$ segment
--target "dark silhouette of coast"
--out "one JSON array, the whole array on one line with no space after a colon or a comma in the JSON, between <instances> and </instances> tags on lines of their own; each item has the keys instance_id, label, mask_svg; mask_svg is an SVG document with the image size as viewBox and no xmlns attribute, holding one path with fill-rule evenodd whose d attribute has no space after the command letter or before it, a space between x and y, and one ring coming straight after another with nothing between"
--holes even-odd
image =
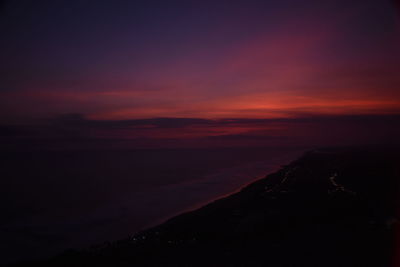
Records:
<instances>
[{"instance_id":1,"label":"dark silhouette of coast","mask_svg":"<svg viewBox=\"0 0 400 267\"><path fill-rule=\"evenodd\" d=\"M68 251L49 260L21 263L15 266L270 266L274 267L305 266L338 266L342 267L351 266L391 266L395 258L395 233L399 223L397 197L400 172L400 157L397 148L332 148L310 151L297 160L268 176L249 185L237 193L209 204L197 210L177 216L160 225L137 234L124 240L103 244L84 251Z\"/></svg>"}]
</instances>

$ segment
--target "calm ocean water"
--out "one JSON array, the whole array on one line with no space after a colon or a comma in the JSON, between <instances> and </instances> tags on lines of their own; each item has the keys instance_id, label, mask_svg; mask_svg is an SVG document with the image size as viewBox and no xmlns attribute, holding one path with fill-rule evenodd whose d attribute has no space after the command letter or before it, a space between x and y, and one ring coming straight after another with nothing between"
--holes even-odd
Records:
<instances>
[{"instance_id":1,"label":"calm ocean water","mask_svg":"<svg viewBox=\"0 0 400 267\"><path fill-rule=\"evenodd\" d=\"M188 210L193 209L220 197L238 190L243 186L262 177L294 159L302 153L302 149L263 148L192 149L95 150L52 151L48 150L11 151L1 157L1 168L3 173L0 186L2 219L0 225L0 249L3 253L2 262L45 257L57 254L68 248L84 248L92 245L124 238L142 229L159 223L172 216Z\"/></svg>"}]
</instances>

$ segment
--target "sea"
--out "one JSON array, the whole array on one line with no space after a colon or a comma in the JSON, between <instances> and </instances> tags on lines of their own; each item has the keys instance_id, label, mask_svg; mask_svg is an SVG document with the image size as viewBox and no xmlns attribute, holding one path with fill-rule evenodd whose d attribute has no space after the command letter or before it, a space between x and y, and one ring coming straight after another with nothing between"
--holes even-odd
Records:
<instances>
[{"instance_id":1,"label":"sea","mask_svg":"<svg viewBox=\"0 0 400 267\"><path fill-rule=\"evenodd\" d=\"M25 260L41 259L54 256L70 249L83 249L104 243L126 238L149 227L154 226L178 214L192 210L223 197L238 191L249 183L262 178L298 157L304 152L305 148L253 147L240 147L238 148L124 149L23 149L9 150L0 156L1 177L0 182L0 255L1 263L10 263Z\"/></svg>"}]
</instances>

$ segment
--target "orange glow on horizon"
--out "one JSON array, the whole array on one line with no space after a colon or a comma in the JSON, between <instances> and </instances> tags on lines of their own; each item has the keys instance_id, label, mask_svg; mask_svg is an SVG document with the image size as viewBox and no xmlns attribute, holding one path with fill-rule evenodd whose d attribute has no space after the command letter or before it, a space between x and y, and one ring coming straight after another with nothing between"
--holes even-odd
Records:
<instances>
[{"instance_id":1,"label":"orange glow on horizon","mask_svg":"<svg viewBox=\"0 0 400 267\"><path fill-rule=\"evenodd\" d=\"M206 45L196 42L197 36L177 53L158 47L163 52L152 58L151 50L143 50L145 64L140 64L133 60L121 65L105 62L81 76L71 77L69 73L54 78L50 76L17 81L18 90L4 90L0 92L0 99L3 112L2 117L11 121L15 118L29 116L39 118L56 116L62 114L79 113L96 120L115 120L162 117L219 119L224 118L291 118L306 115L332 115L387 114L400 113L400 78L398 74L399 38L394 32L385 33L385 42L380 41L381 35L372 35L369 43L364 43L364 39L355 39L354 33L346 32L349 21L358 16L355 9L324 16L313 10L287 17L250 34L244 31L246 38L235 38L232 42Z\"/></svg>"},{"instance_id":2,"label":"orange glow on horizon","mask_svg":"<svg viewBox=\"0 0 400 267\"><path fill-rule=\"evenodd\" d=\"M115 110L107 112L90 114L87 118L99 120L105 119L110 120L162 117L191 118L221 119L226 118L281 118L300 117L305 114L310 115L354 115L377 114L393 114L400 113L400 100L392 99L325 99L302 96L296 96L286 95L276 96L269 94L259 94L259 95L235 97L228 99L219 99L205 103L200 103L191 105L167 106L157 108L151 107L143 107L139 108Z\"/></svg>"}]
</instances>

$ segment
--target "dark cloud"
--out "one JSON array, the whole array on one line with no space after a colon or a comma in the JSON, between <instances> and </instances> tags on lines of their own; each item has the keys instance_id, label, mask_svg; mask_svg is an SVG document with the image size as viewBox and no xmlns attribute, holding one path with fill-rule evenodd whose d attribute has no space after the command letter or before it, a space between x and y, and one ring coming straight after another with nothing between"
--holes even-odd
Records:
<instances>
[{"instance_id":1,"label":"dark cloud","mask_svg":"<svg viewBox=\"0 0 400 267\"><path fill-rule=\"evenodd\" d=\"M51 123L61 125L79 126L83 127L104 128L108 128L112 129L119 128L128 128L134 126L146 126L150 125L159 128L178 128L187 126L195 124L206 124L215 123L211 120L194 118L155 118L145 119L123 120L94 120L86 119L83 114L75 113L70 114L64 114L57 117L51 120Z\"/></svg>"},{"instance_id":2,"label":"dark cloud","mask_svg":"<svg viewBox=\"0 0 400 267\"><path fill-rule=\"evenodd\" d=\"M192 118L159 118L115 121L111 120L93 120L85 118L83 114L66 114L51 120L33 125L22 125L16 126L4 125L0 127L0 134L2 138L25 138L49 140L80 140L84 142L91 140L121 140L136 140L141 144L148 144L156 140L160 144L164 142L176 145L180 142L196 142L200 140L218 145L218 142L227 142L233 146L241 142L250 141L252 145L263 144L267 142L274 142L279 140L279 143L289 142L309 143L316 142L325 143L334 142L339 143L346 140L369 142L398 142L397 137L400 133L400 115L368 115L346 116L307 116L299 118L264 119L240 119L236 118L215 120Z\"/></svg>"},{"instance_id":3,"label":"dark cloud","mask_svg":"<svg viewBox=\"0 0 400 267\"><path fill-rule=\"evenodd\" d=\"M192 118L156 118L144 119L122 120L95 120L87 119L84 114L73 113L58 116L48 121L48 125L61 125L74 127L91 128L101 128L108 129L129 128L135 126L151 126L154 128L181 128L196 125L200 125L221 126L241 124L246 125L262 124L281 123L308 123L312 122L319 123L334 123L371 123L378 122L386 124L400 124L400 115L396 114L388 115L340 115L336 116L312 115L305 115L301 117L291 118L256 119L236 118L218 119L214 120L210 119Z\"/></svg>"}]
</instances>

